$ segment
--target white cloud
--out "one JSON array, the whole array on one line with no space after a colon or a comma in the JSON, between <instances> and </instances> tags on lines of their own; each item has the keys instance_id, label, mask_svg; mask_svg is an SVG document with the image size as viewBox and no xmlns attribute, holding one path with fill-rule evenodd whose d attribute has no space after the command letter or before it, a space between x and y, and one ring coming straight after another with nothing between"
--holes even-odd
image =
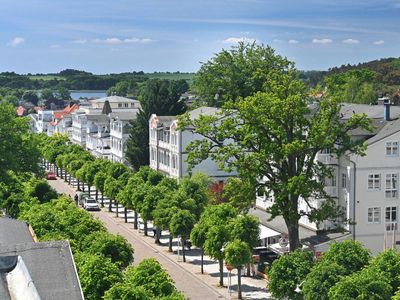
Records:
<instances>
[{"instance_id":1,"label":"white cloud","mask_svg":"<svg viewBox=\"0 0 400 300\"><path fill-rule=\"evenodd\" d=\"M329 44L333 42L333 40L328 38L316 39L315 37L312 41L312 43L319 44Z\"/></svg>"},{"instance_id":2,"label":"white cloud","mask_svg":"<svg viewBox=\"0 0 400 300\"><path fill-rule=\"evenodd\" d=\"M228 43L235 44L241 42L247 42L251 43L256 41L257 40L253 38L241 37L231 37L221 41L224 43Z\"/></svg>"},{"instance_id":3,"label":"white cloud","mask_svg":"<svg viewBox=\"0 0 400 300\"><path fill-rule=\"evenodd\" d=\"M280 43L283 41L279 39L273 39L273 42L276 43Z\"/></svg>"},{"instance_id":4,"label":"white cloud","mask_svg":"<svg viewBox=\"0 0 400 300\"><path fill-rule=\"evenodd\" d=\"M293 39L291 39L287 42L290 44L298 44L299 42L300 41Z\"/></svg>"},{"instance_id":5,"label":"white cloud","mask_svg":"<svg viewBox=\"0 0 400 300\"><path fill-rule=\"evenodd\" d=\"M25 39L21 37L15 37L12 41L8 43L9 46L14 47L15 47L24 43L25 41Z\"/></svg>"},{"instance_id":6,"label":"white cloud","mask_svg":"<svg viewBox=\"0 0 400 300\"><path fill-rule=\"evenodd\" d=\"M61 46L57 44L52 44L54 45L50 45L50 48L57 49L57 48L61 48Z\"/></svg>"},{"instance_id":7,"label":"white cloud","mask_svg":"<svg viewBox=\"0 0 400 300\"><path fill-rule=\"evenodd\" d=\"M77 44L83 44L87 43L87 40L85 39L80 39L76 40L73 40L72 43Z\"/></svg>"},{"instance_id":8,"label":"white cloud","mask_svg":"<svg viewBox=\"0 0 400 300\"><path fill-rule=\"evenodd\" d=\"M354 39L348 38L350 39L346 39L342 41L343 43L348 44L359 44L360 42L359 40L355 39Z\"/></svg>"},{"instance_id":9,"label":"white cloud","mask_svg":"<svg viewBox=\"0 0 400 300\"><path fill-rule=\"evenodd\" d=\"M121 39L113 37L112 38L100 39L95 39L91 41L94 43L98 43L115 45L120 44L140 43L146 43L153 42L153 40L149 38L129 38Z\"/></svg>"},{"instance_id":10,"label":"white cloud","mask_svg":"<svg viewBox=\"0 0 400 300\"><path fill-rule=\"evenodd\" d=\"M378 41L374 41L373 44L376 45L381 45L385 43L383 40L376 40Z\"/></svg>"}]
</instances>

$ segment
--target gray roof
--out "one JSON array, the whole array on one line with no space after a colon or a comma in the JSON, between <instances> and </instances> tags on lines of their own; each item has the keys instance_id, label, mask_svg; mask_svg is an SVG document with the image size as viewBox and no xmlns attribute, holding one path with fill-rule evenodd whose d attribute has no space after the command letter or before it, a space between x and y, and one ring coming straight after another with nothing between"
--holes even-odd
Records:
<instances>
[{"instance_id":1,"label":"gray roof","mask_svg":"<svg viewBox=\"0 0 400 300\"><path fill-rule=\"evenodd\" d=\"M25 222L5 217L0 217L0 247L7 245L11 245L16 244L34 242L33 238L29 230L29 225Z\"/></svg>"},{"instance_id":2,"label":"gray roof","mask_svg":"<svg viewBox=\"0 0 400 300\"><path fill-rule=\"evenodd\" d=\"M139 109L133 109L135 110L125 111L115 111L115 110L109 115L113 118L120 120L131 120L136 119L137 115L139 111Z\"/></svg>"},{"instance_id":3,"label":"gray roof","mask_svg":"<svg viewBox=\"0 0 400 300\"><path fill-rule=\"evenodd\" d=\"M93 103L104 103L105 101L109 101L109 103L119 103L123 102L130 103L139 103L139 101L137 100L130 99L125 97L117 96L110 96L106 97L93 100L90 101Z\"/></svg>"},{"instance_id":4,"label":"gray roof","mask_svg":"<svg viewBox=\"0 0 400 300\"><path fill-rule=\"evenodd\" d=\"M21 256L26 266L40 296L42 300L79 300L83 299L79 280L77 276L74 262L69 243L68 241L51 241L53 242L28 243L9 245L0 245L0 256L15 255Z\"/></svg>"},{"instance_id":5,"label":"gray roof","mask_svg":"<svg viewBox=\"0 0 400 300\"><path fill-rule=\"evenodd\" d=\"M368 145L369 144L372 144L385 138L391 135L400 131L400 119L396 119L398 120L388 121L386 121L384 127L383 125L377 133L377 134L367 140Z\"/></svg>"},{"instance_id":6,"label":"gray roof","mask_svg":"<svg viewBox=\"0 0 400 300\"><path fill-rule=\"evenodd\" d=\"M209 116L216 115L217 112L221 110L220 109L215 107L211 107L203 106L190 111L189 110L190 119L192 119L192 120L197 118L201 115L207 115Z\"/></svg>"},{"instance_id":7,"label":"gray roof","mask_svg":"<svg viewBox=\"0 0 400 300\"><path fill-rule=\"evenodd\" d=\"M383 119L384 115L384 106L382 105L374 105L360 104L348 103L344 103L341 108L342 119L348 119L354 114L361 114L365 113L369 118L376 119ZM391 117L392 119L396 119L400 117L400 106L392 106L390 107Z\"/></svg>"},{"instance_id":8,"label":"gray roof","mask_svg":"<svg viewBox=\"0 0 400 300\"><path fill-rule=\"evenodd\" d=\"M87 120L95 121L101 123L109 123L110 119L108 115L98 114L94 115L90 114L87 115Z\"/></svg>"}]
</instances>

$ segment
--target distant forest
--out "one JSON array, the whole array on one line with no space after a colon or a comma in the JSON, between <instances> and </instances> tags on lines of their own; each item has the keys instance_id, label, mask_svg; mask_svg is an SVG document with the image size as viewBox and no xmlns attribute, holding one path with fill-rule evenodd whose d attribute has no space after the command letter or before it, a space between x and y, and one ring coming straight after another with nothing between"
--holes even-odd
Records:
<instances>
[{"instance_id":1,"label":"distant forest","mask_svg":"<svg viewBox=\"0 0 400 300\"><path fill-rule=\"evenodd\" d=\"M374 79L375 83L385 86L388 90L399 89L400 85L400 58L383 58L385 59L374 60L369 62L361 63L354 65L349 64L338 67L331 68L327 71L302 71L300 75L302 79L306 81L311 88L315 87L319 84L323 85L325 84L324 80L327 77L344 73L354 70L360 70L367 69L375 73L375 77Z\"/></svg>"},{"instance_id":2,"label":"distant forest","mask_svg":"<svg viewBox=\"0 0 400 300\"><path fill-rule=\"evenodd\" d=\"M60 88L65 88L69 90L107 90L122 81L127 81L141 83L151 78L170 79L184 79L190 82L194 74L193 73L169 72L143 73L143 71L112 74L97 75L84 71L70 69L66 69L58 73L46 74L29 74L23 75L12 72L4 72L0 73L0 87L6 88L30 90L39 90L47 88L55 89Z\"/></svg>"}]
</instances>

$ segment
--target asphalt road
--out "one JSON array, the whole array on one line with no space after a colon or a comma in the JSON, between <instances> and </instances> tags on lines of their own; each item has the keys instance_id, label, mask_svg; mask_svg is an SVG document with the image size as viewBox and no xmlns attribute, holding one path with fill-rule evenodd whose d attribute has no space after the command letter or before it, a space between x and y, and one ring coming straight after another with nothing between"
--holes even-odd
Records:
<instances>
[{"instance_id":1,"label":"asphalt road","mask_svg":"<svg viewBox=\"0 0 400 300\"><path fill-rule=\"evenodd\" d=\"M226 293L223 290L219 291L217 287L212 286L204 282L199 275L194 274L183 267L177 262L172 259L164 252L166 250L159 250L155 245L151 243L152 240L147 239L135 230L131 229L132 225L123 223L123 220L115 217L115 213L110 213L103 210L99 212L93 212L93 215L103 221L109 232L116 234L118 233L125 237L132 245L134 248L134 264L137 264L145 258L155 258L166 270L174 281L177 289L183 292L185 296L193 300L228 299L222 295ZM73 197L75 194L75 190L62 180L58 179L49 181L49 184L55 188L60 193L64 193Z\"/></svg>"}]
</instances>

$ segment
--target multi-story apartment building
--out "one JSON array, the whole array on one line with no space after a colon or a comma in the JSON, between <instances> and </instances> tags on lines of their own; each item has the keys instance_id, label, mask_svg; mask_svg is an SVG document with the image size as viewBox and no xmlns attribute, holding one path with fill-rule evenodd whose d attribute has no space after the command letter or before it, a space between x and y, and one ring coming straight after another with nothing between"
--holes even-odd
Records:
<instances>
[{"instance_id":1,"label":"multi-story apartment building","mask_svg":"<svg viewBox=\"0 0 400 300\"><path fill-rule=\"evenodd\" d=\"M329 165L333 171L333 176L325 181L325 191L343 208L350 223L341 224L348 233L344 236L361 242L374 253L382 251L385 244L388 248L400 238L398 228L400 201L398 188L400 168L399 152L400 134L400 107L385 105L374 106L368 105L344 104L341 111L343 121L349 118L355 113L365 113L372 121L374 128L372 132L368 132L361 130L354 130L351 134L353 139L364 140L368 146L364 156L349 154L337 158L329 153L324 152L318 153L317 160ZM300 219L300 225L308 230L314 232L316 237L321 233L326 236L329 231L336 228L335 224L328 222L324 222L318 225L311 222L305 216ZM256 206L263 209L270 207L273 203L273 197L267 198L264 194L258 193L256 200ZM318 207L323 203L324 199L307 199L314 207ZM300 200L298 209L306 212L310 209L304 200ZM286 234L285 230L281 226L280 230L282 234Z\"/></svg>"},{"instance_id":2,"label":"multi-story apartment building","mask_svg":"<svg viewBox=\"0 0 400 300\"><path fill-rule=\"evenodd\" d=\"M101 157L120 162L125 162L125 157L126 141L129 136L128 129L129 121L135 118L140 108L140 103L139 101L117 96L112 96L90 101L91 106L87 107L83 107L72 114L72 141L88 149L97 157Z\"/></svg>"},{"instance_id":3,"label":"multi-story apartment building","mask_svg":"<svg viewBox=\"0 0 400 300\"><path fill-rule=\"evenodd\" d=\"M50 136L56 133L68 135L69 138L73 137L72 136L72 116L71 114L78 109L79 109L79 105L77 104L71 104L67 106L61 111L55 111L53 114L53 120L48 128L48 130L47 134Z\"/></svg>"},{"instance_id":4,"label":"multi-story apartment building","mask_svg":"<svg viewBox=\"0 0 400 300\"><path fill-rule=\"evenodd\" d=\"M49 110L38 109L37 114L32 114L30 115L31 119L31 128L33 132L40 133L47 133L51 122L52 122L53 118L53 111Z\"/></svg>"},{"instance_id":5,"label":"multi-story apartment building","mask_svg":"<svg viewBox=\"0 0 400 300\"><path fill-rule=\"evenodd\" d=\"M110 128L111 128L110 132L111 160L114 162L127 163L125 157L126 150L127 146L127 141L129 137L130 133L130 121L135 119L137 114L138 110L135 109L134 111L122 113L122 112L117 114L113 117L111 117L110 122Z\"/></svg>"},{"instance_id":6,"label":"multi-story apartment building","mask_svg":"<svg viewBox=\"0 0 400 300\"><path fill-rule=\"evenodd\" d=\"M158 116L154 113L149 120L149 135L150 167L160 171L173 178L179 179L189 174L188 165L186 161L188 156L186 148L190 142L196 140L205 138L187 129L179 130L177 116ZM229 177L234 176L235 172L229 173L218 167L218 164L210 158L193 167L192 173L200 172L209 176L215 181L220 182L224 181ZM189 112L190 118L195 119L202 115L213 115L217 112L217 108L209 107L201 107Z\"/></svg>"}]
</instances>

